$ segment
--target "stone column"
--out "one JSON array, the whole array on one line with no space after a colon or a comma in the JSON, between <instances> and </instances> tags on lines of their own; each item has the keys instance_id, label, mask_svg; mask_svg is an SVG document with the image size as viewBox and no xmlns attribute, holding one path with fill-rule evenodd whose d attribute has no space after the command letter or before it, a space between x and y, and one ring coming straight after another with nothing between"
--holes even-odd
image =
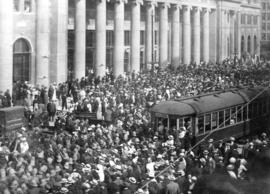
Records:
<instances>
[{"instance_id":1,"label":"stone column","mask_svg":"<svg viewBox=\"0 0 270 194\"><path fill-rule=\"evenodd\" d=\"M50 50L50 18L50 11L49 6L50 8L50 2L48 1L41 0L37 0L37 12L36 39L36 84L43 85L47 86L49 83L49 62L50 54L49 56Z\"/></svg>"},{"instance_id":2,"label":"stone column","mask_svg":"<svg viewBox=\"0 0 270 194\"><path fill-rule=\"evenodd\" d=\"M167 3L161 3L159 7L160 14L160 18L159 25L160 25L159 30L160 35L159 38L159 63L161 68L165 68L168 64L168 10L169 4Z\"/></svg>"},{"instance_id":3,"label":"stone column","mask_svg":"<svg viewBox=\"0 0 270 194\"><path fill-rule=\"evenodd\" d=\"M246 53L248 52L248 34L244 34L244 51L243 49L244 53Z\"/></svg>"},{"instance_id":4,"label":"stone column","mask_svg":"<svg viewBox=\"0 0 270 194\"><path fill-rule=\"evenodd\" d=\"M209 25L209 14L210 10L208 9L204 9L203 12L203 19L202 17L203 21L202 20L203 24L203 53L202 51L203 56L203 58L202 56L204 62L208 63L209 61L209 34L210 36L209 30L210 26Z\"/></svg>"},{"instance_id":5,"label":"stone column","mask_svg":"<svg viewBox=\"0 0 270 194\"><path fill-rule=\"evenodd\" d=\"M171 60L174 67L178 67L180 62L180 51L179 53L180 47L180 10L181 6L177 4L176 4L172 6L172 58Z\"/></svg>"},{"instance_id":6,"label":"stone column","mask_svg":"<svg viewBox=\"0 0 270 194\"><path fill-rule=\"evenodd\" d=\"M237 18L237 24L236 35L237 33L236 40L237 38L236 45L236 52L238 56L238 57L240 60L242 56L241 49L241 13L242 12L238 11L236 16Z\"/></svg>"},{"instance_id":7,"label":"stone column","mask_svg":"<svg viewBox=\"0 0 270 194\"><path fill-rule=\"evenodd\" d=\"M193 22L194 28L193 32L194 40L193 52L194 54L194 61L198 66L200 63L200 52L201 48L200 39L200 28L201 30L200 25L201 27L200 22L200 14L201 8L197 7L196 6L193 10L194 16L194 24Z\"/></svg>"},{"instance_id":8,"label":"stone column","mask_svg":"<svg viewBox=\"0 0 270 194\"><path fill-rule=\"evenodd\" d=\"M125 0L116 0L114 6L114 41L113 60L113 72L115 77L117 77L124 74L124 6Z\"/></svg>"},{"instance_id":9,"label":"stone column","mask_svg":"<svg viewBox=\"0 0 270 194\"><path fill-rule=\"evenodd\" d=\"M254 34L251 34L250 37L251 45L250 43L251 47L250 49L250 53L253 57L254 53L254 49L255 51L254 46Z\"/></svg>"},{"instance_id":10,"label":"stone column","mask_svg":"<svg viewBox=\"0 0 270 194\"><path fill-rule=\"evenodd\" d=\"M5 92L8 88L12 93L13 73L13 1L6 1L2 0L1 2L0 0L0 43L1 41L0 48L0 91Z\"/></svg>"},{"instance_id":11,"label":"stone column","mask_svg":"<svg viewBox=\"0 0 270 194\"><path fill-rule=\"evenodd\" d=\"M189 6L183 6L183 63L189 65L191 60L191 32L190 13L191 7Z\"/></svg>"},{"instance_id":12,"label":"stone column","mask_svg":"<svg viewBox=\"0 0 270 194\"><path fill-rule=\"evenodd\" d=\"M147 1L146 8L146 33L145 50L145 54L146 64L151 64L153 59L152 60L153 52L154 52L152 46L153 48L153 29L155 22L155 7L157 4L153 2Z\"/></svg>"},{"instance_id":13,"label":"stone column","mask_svg":"<svg viewBox=\"0 0 270 194\"><path fill-rule=\"evenodd\" d=\"M74 62L74 78L79 79L80 79L85 76L85 68L86 48L85 44L86 40L86 0L75 0L75 43Z\"/></svg>"},{"instance_id":14,"label":"stone column","mask_svg":"<svg viewBox=\"0 0 270 194\"><path fill-rule=\"evenodd\" d=\"M96 76L100 76L101 77L105 76L106 72L106 0L99 0L97 1L96 2L96 18L95 22L96 32L96 63L95 70Z\"/></svg>"},{"instance_id":15,"label":"stone column","mask_svg":"<svg viewBox=\"0 0 270 194\"><path fill-rule=\"evenodd\" d=\"M131 11L131 72L136 72L136 73L140 71L140 22L141 4L144 2L141 0L132 0Z\"/></svg>"},{"instance_id":16,"label":"stone column","mask_svg":"<svg viewBox=\"0 0 270 194\"><path fill-rule=\"evenodd\" d=\"M50 82L54 82L59 83L65 82L67 79L67 74L68 70L67 63L67 52L68 48L67 44L68 40L67 36L68 26L68 0L58 0L56 1L50 1L52 2L52 6L51 6L54 17L50 19L51 21L51 47L50 68Z\"/></svg>"},{"instance_id":17,"label":"stone column","mask_svg":"<svg viewBox=\"0 0 270 194\"><path fill-rule=\"evenodd\" d=\"M19 10L20 12L24 12L25 2L25 0L19 0Z\"/></svg>"},{"instance_id":18,"label":"stone column","mask_svg":"<svg viewBox=\"0 0 270 194\"><path fill-rule=\"evenodd\" d=\"M236 51L235 50L235 13L232 9L232 11L230 11L230 37L231 35L230 42L231 40L230 44L231 48L230 49L230 54L233 59Z\"/></svg>"}]
</instances>

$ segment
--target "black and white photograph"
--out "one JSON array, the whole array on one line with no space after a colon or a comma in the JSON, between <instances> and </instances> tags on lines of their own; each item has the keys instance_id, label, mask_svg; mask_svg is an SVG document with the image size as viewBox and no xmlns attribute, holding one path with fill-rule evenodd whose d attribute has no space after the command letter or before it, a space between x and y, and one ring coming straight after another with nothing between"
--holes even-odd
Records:
<instances>
[{"instance_id":1,"label":"black and white photograph","mask_svg":"<svg viewBox=\"0 0 270 194\"><path fill-rule=\"evenodd\" d=\"M270 0L0 0L0 194L270 194Z\"/></svg>"}]
</instances>

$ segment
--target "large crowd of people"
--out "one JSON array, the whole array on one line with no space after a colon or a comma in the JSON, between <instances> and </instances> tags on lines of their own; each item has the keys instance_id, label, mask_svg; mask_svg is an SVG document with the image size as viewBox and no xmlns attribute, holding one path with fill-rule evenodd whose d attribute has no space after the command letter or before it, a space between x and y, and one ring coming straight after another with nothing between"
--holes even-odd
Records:
<instances>
[{"instance_id":1,"label":"large crowd of people","mask_svg":"<svg viewBox=\"0 0 270 194\"><path fill-rule=\"evenodd\" d=\"M198 66L181 66L177 69L170 67L164 70L156 69L152 71L137 74L133 73L115 78L109 73L104 78L94 77L93 73L80 80L70 80L64 83L47 86L34 86L25 82L15 84L11 95L9 91L0 94L1 106L22 105L26 108L27 125L11 136L3 135L0 142L0 192L7 194L46 193L67 193L134 194L182 194L192 193L197 181L201 176L218 172L227 175L230 179L248 180L249 158L258 152L265 150L269 147L269 133L264 133L244 140L241 145L236 143L234 136L227 141L220 141L216 144L211 138L199 149L188 152L193 143L187 128L181 128L185 133L184 138L179 139L179 130L168 130L160 123L158 129L152 128L149 108L153 105L165 100L174 99L230 88L241 87L268 86L270 78L270 67L263 64L242 65L227 59L222 65L216 64L202 64ZM89 122L87 115L91 113L95 115L95 122ZM79 117L82 113L87 113L86 116Z\"/></svg>"}]
</instances>

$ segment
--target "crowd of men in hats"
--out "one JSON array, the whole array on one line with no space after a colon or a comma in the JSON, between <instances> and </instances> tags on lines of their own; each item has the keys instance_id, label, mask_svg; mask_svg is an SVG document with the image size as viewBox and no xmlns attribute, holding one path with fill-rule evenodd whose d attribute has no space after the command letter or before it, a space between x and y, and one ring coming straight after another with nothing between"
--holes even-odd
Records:
<instances>
[{"instance_id":1,"label":"crowd of men in hats","mask_svg":"<svg viewBox=\"0 0 270 194\"><path fill-rule=\"evenodd\" d=\"M247 180L248 160L254 153L262 151L269 146L269 134L264 133L250 139L246 139L242 145L236 144L233 136L227 141L221 141L214 144L214 139L209 139L205 146L201 146L195 151L187 152L193 143L188 124L178 131L173 127L170 131L160 122L157 130L151 128L149 107L161 101L171 99L234 87L264 85L269 84L269 67L262 65L244 66L240 64L235 65L229 60L222 65L214 64L206 64L198 67L190 66L182 66L177 69L158 70L154 72L135 74L125 77L114 78L110 74L103 78L95 78L91 75L80 80L70 81L57 85L52 85L48 88L19 83L14 87L13 96L13 104L22 103L29 111L30 125L18 131L13 139L1 137L0 146L0 192L5 194L48 193L117 194L181 194L192 193L198 179L203 175L218 172L225 174L232 179ZM54 122L54 134L42 133L43 122L32 122L41 116L44 112L48 112L50 122ZM74 111L96 113L97 118L106 122L98 124L89 124L88 120L74 118Z\"/></svg>"}]
</instances>

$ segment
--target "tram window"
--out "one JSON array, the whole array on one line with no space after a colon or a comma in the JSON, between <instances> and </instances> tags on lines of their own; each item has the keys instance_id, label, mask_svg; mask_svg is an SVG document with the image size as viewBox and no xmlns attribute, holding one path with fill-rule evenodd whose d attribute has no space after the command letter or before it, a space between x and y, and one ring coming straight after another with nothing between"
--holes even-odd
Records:
<instances>
[{"instance_id":1,"label":"tram window","mask_svg":"<svg viewBox=\"0 0 270 194\"><path fill-rule=\"evenodd\" d=\"M232 125L236 123L236 107L232 107L234 108L231 108L231 114L230 121L230 125Z\"/></svg>"},{"instance_id":2,"label":"tram window","mask_svg":"<svg viewBox=\"0 0 270 194\"><path fill-rule=\"evenodd\" d=\"M242 106L238 106L237 109L237 122L241 122L243 119L243 111Z\"/></svg>"},{"instance_id":3,"label":"tram window","mask_svg":"<svg viewBox=\"0 0 270 194\"><path fill-rule=\"evenodd\" d=\"M201 115L198 119L198 130L199 134L203 134L204 132L204 117L202 116Z\"/></svg>"},{"instance_id":4,"label":"tram window","mask_svg":"<svg viewBox=\"0 0 270 194\"><path fill-rule=\"evenodd\" d=\"M184 119L183 118L179 118L179 128L184 127Z\"/></svg>"},{"instance_id":5,"label":"tram window","mask_svg":"<svg viewBox=\"0 0 270 194\"><path fill-rule=\"evenodd\" d=\"M224 111L219 111L219 126L218 124L219 128L224 127Z\"/></svg>"},{"instance_id":6,"label":"tram window","mask_svg":"<svg viewBox=\"0 0 270 194\"><path fill-rule=\"evenodd\" d=\"M189 117L187 118L185 118L184 121L184 127L185 127L187 131L192 132L192 127L191 118Z\"/></svg>"},{"instance_id":7,"label":"tram window","mask_svg":"<svg viewBox=\"0 0 270 194\"><path fill-rule=\"evenodd\" d=\"M258 104L255 102L253 105L252 111L252 115L255 119L258 115Z\"/></svg>"},{"instance_id":8,"label":"tram window","mask_svg":"<svg viewBox=\"0 0 270 194\"><path fill-rule=\"evenodd\" d=\"M248 117L247 112L247 106L244 106L243 111L243 119L244 121L247 120L247 115Z\"/></svg>"},{"instance_id":9,"label":"tram window","mask_svg":"<svg viewBox=\"0 0 270 194\"><path fill-rule=\"evenodd\" d=\"M210 131L211 129L211 114L206 114L205 117L205 131Z\"/></svg>"},{"instance_id":10,"label":"tram window","mask_svg":"<svg viewBox=\"0 0 270 194\"><path fill-rule=\"evenodd\" d=\"M249 119L253 118L253 104L249 104L249 112L248 113Z\"/></svg>"},{"instance_id":11,"label":"tram window","mask_svg":"<svg viewBox=\"0 0 270 194\"><path fill-rule=\"evenodd\" d=\"M213 113L212 114L212 124L211 122L212 130L213 130L217 128L217 123L218 117L216 116L218 116L217 112Z\"/></svg>"},{"instance_id":12,"label":"tram window","mask_svg":"<svg viewBox=\"0 0 270 194\"><path fill-rule=\"evenodd\" d=\"M270 110L270 98L268 101L268 111L267 111L269 114Z\"/></svg>"},{"instance_id":13,"label":"tram window","mask_svg":"<svg viewBox=\"0 0 270 194\"><path fill-rule=\"evenodd\" d=\"M262 108L263 106L262 107L263 103L262 105L263 101L259 101L261 102L258 102L258 115L262 115L263 111L262 109L264 108Z\"/></svg>"},{"instance_id":14,"label":"tram window","mask_svg":"<svg viewBox=\"0 0 270 194\"><path fill-rule=\"evenodd\" d=\"M229 126L230 124L230 109L226 109L225 112L225 126Z\"/></svg>"},{"instance_id":15,"label":"tram window","mask_svg":"<svg viewBox=\"0 0 270 194\"><path fill-rule=\"evenodd\" d=\"M176 129L177 123L177 119L170 119L169 122L169 126L170 124L169 129Z\"/></svg>"},{"instance_id":16,"label":"tram window","mask_svg":"<svg viewBox=\"0 0 270 194\"><path fill-rule=\"evenodd\" d=\"M266 114L267 112L267 100L264 100L263 103L262 108L262 112L263 110L262 114Z\"/></svg>"}]
</instances>

